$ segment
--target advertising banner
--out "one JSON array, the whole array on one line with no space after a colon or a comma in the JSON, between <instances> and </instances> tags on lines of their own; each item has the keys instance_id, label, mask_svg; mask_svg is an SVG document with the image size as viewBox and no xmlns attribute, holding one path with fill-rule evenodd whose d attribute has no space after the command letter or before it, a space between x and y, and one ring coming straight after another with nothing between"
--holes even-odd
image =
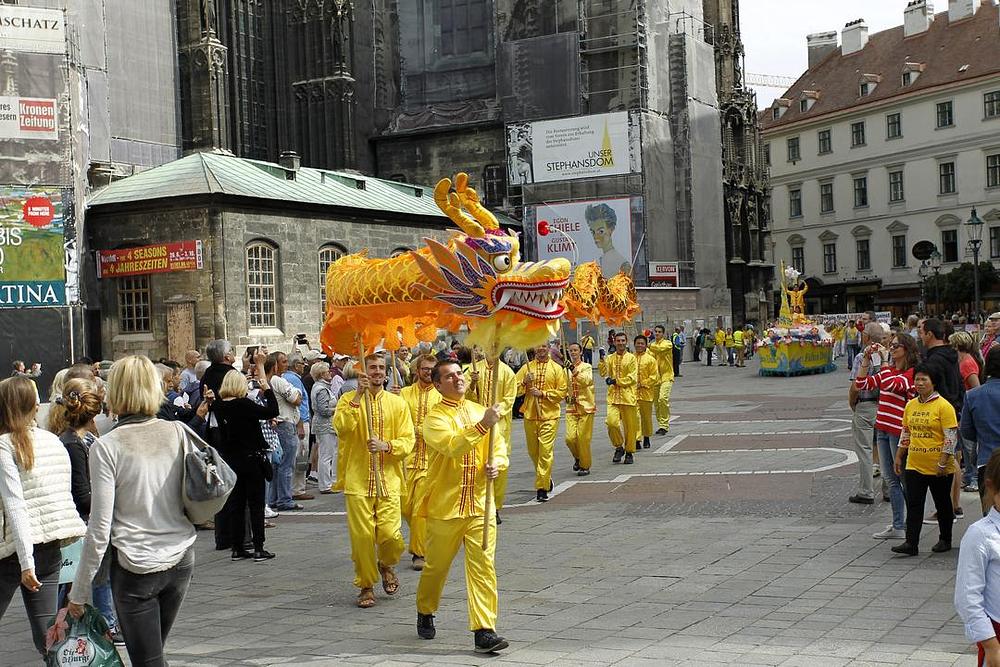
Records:
<instances>
[{"instance_id":1,"label":"advertising banner","mask_svg":"<svg viewBox=\"0 0 1000 667\"><path fill-rule=\"evenodd\" d=\"M65 28L63 12L59 10L43 9L11 5L0 5L0 50L56 54L64 54L66 50Z\"/></svg>"},{"instance_id":2,"label":"advertising banner","mask_svg":"<svg viewBox=\"0 0 1000 667\"><path fill-rule=\"evenodd\" d=\"M589 116L581 116L538 122L507 125L508 174L511 185L518 185L634 173L641 172L640 126L638 114L627 112L616 112Z\"/></svg>"},{"instance_id":3,"label":"advertising banner","mask_svg":"<svg viewBox=\"0 0 1000 667\"><path fill-rule=\"evenodd\" d=\"M191 240L115 250L98 251L97 278L107 278L136 275L198 270L203 268L203 249L201 240Z\"/></svg>"},{"instance_id":4,"label":"advertising banner","mask_svg":"<svg viewBox=\"0 0 1000 667\"><path fill-rule=\"evenodd\" d=\"M64 250L66 223L63 212L72 219L72 197L70 192L57 189L12 186L0 189L0 308L66 305L65 268L66 256Z\"/></svg>"},{"instance_id":5,"label":"advertising banner","mask_svg":"<svg viewBox=\"0 0 1000 667\"><path fill-rule=\"evenodd\" d=\"M530 214L526 214L526 220L533 220L537 223L536 244L536 258L541 261L561 257L577 263L598 262L605 277L610 278L621 270L631 273L632 249L632 210L630 197L533 206Z\"/></svg>"},{"instance_id":6,"label":"advertising banner","mask_svg":"<svg viewBox=\"0 0 1000 667\"><path fill-rule=\"evenodd\" d=\"M15 97L0 97L0 138L7 139L39 139L57 141L59 137L58 128L57 103L55 99L34 99Z\"/></svg>"},{"instance_id":7,"label":"advertising banner","mask_svg":"<svg viewBox=\"0 0 1000 667\"><path fill-rule=\"evenodd\" d=\"M649 280L651 285L663 287L678 287L679 283L679 266L677 262L649 262Z\"/></svg>"}]
</instances>

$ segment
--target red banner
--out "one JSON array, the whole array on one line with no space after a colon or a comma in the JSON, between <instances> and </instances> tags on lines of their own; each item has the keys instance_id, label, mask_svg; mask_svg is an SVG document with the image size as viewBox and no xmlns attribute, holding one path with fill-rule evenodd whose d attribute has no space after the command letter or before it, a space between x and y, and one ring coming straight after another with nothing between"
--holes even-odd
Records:
<instances>
[{"instance_id":1,"label":"red banner","mask_svg":"<svg viewBox=\"0 0 1000 667\"><path fill-rule=\"evenodd\" d=\"M198 270L203 268L203 249L201 240L193 240L115 250L99 251L97 269L99 278L105 278L182 271Z\"/></svg>"}]
</instances>

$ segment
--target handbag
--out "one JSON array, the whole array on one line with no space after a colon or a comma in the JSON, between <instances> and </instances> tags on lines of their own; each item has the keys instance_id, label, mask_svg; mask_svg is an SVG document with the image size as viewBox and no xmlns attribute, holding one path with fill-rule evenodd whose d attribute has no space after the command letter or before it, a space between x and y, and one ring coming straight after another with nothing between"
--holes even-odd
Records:
<instances>
[{"instance_id":1,"label":"handbag","mask_svg":"<svg viewBox=\"0 0 1000 667\"><path fill-rule=\"evenodd\" d=\"M110 637L108 625L102 615L90 605L86 605L84 613L80 619L76 619L69 615L67 608L61 609L49 625L45 638L45 664L49 667L125 667Z\"/></svg>"},{"instance_id":2,"label":"handbag","mask_svg":"<svg viewBox=\"0 0 1000 667\"><path fill-rule=\"evenodd\" d=\"M271 460L269 451L259 450L250 455L259 468L265 480L269 482L273 480L274 472L274 467Z\"/></svg>"},{"instance_id":3,"label":"handbag","mask_svg":"<svg viewBox=\"0 0 1000 667\"><path fill-rule=\"evenodd\" d=\"M185 512L189 520L195 525L204 523L212 519L222 508L235 485L237 475L218 453L216 449L203 441L182 422L173 422L179 429L183 444L183 479L182 496Z\"/></svg>"}]
</instances>

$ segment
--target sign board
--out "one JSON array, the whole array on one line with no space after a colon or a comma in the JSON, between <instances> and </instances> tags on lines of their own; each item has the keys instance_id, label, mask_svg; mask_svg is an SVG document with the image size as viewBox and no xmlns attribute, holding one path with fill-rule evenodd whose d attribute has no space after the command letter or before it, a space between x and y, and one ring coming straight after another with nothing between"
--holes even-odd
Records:
<instances>
[{"instance_id":1,"label":"sign board","mask_svg":"<svg viewBox=\"0 0 1000 667\"><path fill-rule=\"evenodd\" d=\"M65 54L66 48L65 25L63 12L59 10L45 9L11 5L0 5L0 50L56 54Z\"/></svg>"},{"instance_id":2,"label":"sign board","mask_svg":"<svg viewBox=\"0 0 1000 667\"><path fill-rule=\"evenodd\" d=\"M67 224L63 214L72 218L72 197L60 189L13 186L0 189L0 308L50 306L66 305L66 266L65 233Z\"/></svg>"},{"instance_id":3,"label":"sign board","mask_svg":"<svg viewBox=\"0 0 1000 667\"><path fill-rule=\"evenodd\" d=\"M97 278L104 278L183 271L198 270L203 268L203 248L201 240L192 240L114 250L98 251Z\"/></svg>"},{"instance_id":4,"label":"sign board","mask_svg":"<svg viewBox=\"0 0 1000 667\"><path fill-rule=\"evenodd\" d=\"M605 278L610 278L622 270L630 272L632 258L631 201L628 197L533 206L532 215L526 215L526 220L535 219L538 227L547 229L548 234L536 233L536 258L541 261L562 257L573 263L575 258L580 263L595 261L600 265Z\"/></svg>"},{"instance_id":5,"label":"sign board","mask_svg":"<svg viewBox=\"0 0 1000 667\"><path fill-rule=\"evenodd\" d=\"M663 287L679 287L679 266L677 262L649 262L649 284Z\"/></svg>"},{"instance_id":6,"label":"sign board","mask_svg":"<svg viewBox=\"0 0 1000 667\"><path fill-rule=\"evenodd\" d=\"M508 173L510 185L518 185L635 173L641 172L640 118L637 113L616 112L587 116L581 116L530 123L509 124L506 129L507 136Z\"/></svg>"},{"instance_id":7,"label":"sign board","mask_svg":"<svg viewBox=\"0 0 1000 667\"><path fill-rule=\"evenodd\" d=\"M0 97L0 138L7 139L29 139L58 140L58 114L57 101L53 99L44 99L13 97Z\"/></svg>"}]
</instances>

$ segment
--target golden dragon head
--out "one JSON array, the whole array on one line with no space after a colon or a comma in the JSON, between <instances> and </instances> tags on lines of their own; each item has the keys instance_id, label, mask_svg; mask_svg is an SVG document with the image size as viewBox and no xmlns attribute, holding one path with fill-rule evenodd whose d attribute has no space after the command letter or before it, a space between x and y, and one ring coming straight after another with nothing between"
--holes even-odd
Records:
<instances>
[{"instance_id":1,"label":"golden dragon head","mask_svg":"<svg viewBox=\"0 0 1000 667\"><path fill-rule=\"evenodd\" d=\"M447 245L427 239L430 257L413 253L428 283L419 287L424 296L448 305L452 314L465 320L472 331L468 341L488 349L494 344L526 348L544 342L558 330L559 320L565 312L562 297L570 275L570 263L562 258L541 262L521 262L517 235L501 230L495 216L481 205L476 191L468 185L468 175L461 173L456 176L453 191L451 179L442 179L435 189L435 201L441 209L465 233L455 235ZM493 327L481 325L489 319Z\"/></svg>"}]
</instances>

